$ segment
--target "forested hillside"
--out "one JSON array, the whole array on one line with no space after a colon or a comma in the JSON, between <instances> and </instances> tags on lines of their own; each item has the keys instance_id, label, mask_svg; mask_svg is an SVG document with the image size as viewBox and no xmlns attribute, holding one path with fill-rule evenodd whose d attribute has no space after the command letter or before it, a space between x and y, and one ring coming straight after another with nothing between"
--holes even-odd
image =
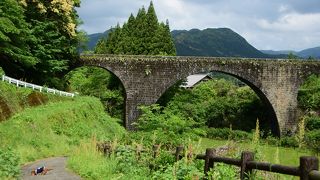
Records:
<instances>
[{"instance_id":1,"label":"forested hillside","mask_svg":"<svg viewBox=\"0 0 320 180\"><path fill-rule=\"evenodd\" d=\"M248 43L245 39L235 32L230 29L226 28L218 28L216 29L210 28L203 30L193 29L189 31L185 30L175 30L170 33L172 37L176 48L176 54L179 56L218 56L228 57L232 56L237 57L244 57L267 58L284 58L288 55L280 56L282 55L268 55L261 52ZM89 40L88 47L89 50L93 50L98 41L97 38L98 36L106 38L109 36L105 33L99 33L97 34L93 34L88 36Z\"/></svg>"},{"instance_id":2,"label":"forested hillside","mask_svg":"<svg viewBox=\"0 0 320 180\"><path fill-rule=\"evenodd\" d=\"M209 28L204 30L193 29L189 31L173 31L172 33L177 51L177 55L188 56L221 56L230 57L228 56L237 57L253 57L257 58L262 57L268 57L262 53L251 45L241 36L230 29L226 28L221 28L215 29Z\"/></svg>"}]
</instances>

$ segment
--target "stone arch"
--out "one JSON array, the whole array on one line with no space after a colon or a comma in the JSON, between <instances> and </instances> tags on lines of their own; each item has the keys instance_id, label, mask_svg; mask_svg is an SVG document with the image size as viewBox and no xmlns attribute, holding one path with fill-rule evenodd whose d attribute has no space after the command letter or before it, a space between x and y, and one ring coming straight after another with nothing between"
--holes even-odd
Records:
<instances>
[{"instance_id":1,"label":"stone arch","mask_svg":"<svg viewBox=\"0 0 320 180\"><path fill-rule=\"evenodd\" d=\"M260 99L267 109L266 111L268 112L268 117L266 117L270 123L270 127L273 135L280 137L280 130L278 121L275 110L274 109L271 102L269 100L262 90L249 80L243 77L232 73L219 70L212 70L206 71L200 70L202 71L196 71L196 73L193 72L183 76L178 79L174 79L169 83L168 83L166 88L164 88L162 94L157 98L159 99L169 88L173 86L179 81L185 79L190 75L202 73L218 72L224 74L230 75L230 76L234 77L247 85L253 90Z\"/></svg>"},{"instance_id":2,"label":"stone arch","mask_svg":"<svg viewBox=\"0 0 320 180\"><path fill-rule=\"evenodd\" d=\"M123 126L126 127L126 112L125 114L126 105L127 91L126 92L125 82L121 77L117 71L111 71L113 70L109 67L102 66L96 65L95 65L88 64L84 65L73 67L69 70L67 74L70 73L70 72L80 68L86 67L102 69L105 71L109 72L110 74L114 76L119 80L121 85L122 85L123 91L123 99L124 97L123 103L124 105L123 110L123 117L122 122L123 120Z\"/></svg>"}]
</instances>

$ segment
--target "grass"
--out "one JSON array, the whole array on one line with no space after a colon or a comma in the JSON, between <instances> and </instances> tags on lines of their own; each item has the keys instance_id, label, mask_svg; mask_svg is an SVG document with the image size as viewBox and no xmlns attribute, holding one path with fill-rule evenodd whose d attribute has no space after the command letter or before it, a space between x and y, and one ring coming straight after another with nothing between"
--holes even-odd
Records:
<instances>
[{"instance_id":1,"label":"grass","mask_svg":"<svg viewBox=\"0 0 320 180\"><path fill-rule=\"evenodd\" d=\"M268 162L274 164L279 164L288 166L292 166L299 167L299 160L300 156L313 156L313 153L310 151L305 149L293 148L278 147L266 144L262 144L258 146L254 146L251 142L233 142L226 140L218 140L203 138L200 142L198 150L202 153L204 153L206 148L216 148L227 144L231 144L235 148L233 156L240 158L240 152L245 151L250 151L255 152L255 158L260 162ZM259 176L263 176L264 178L273 179L300 179L297 177L286 175L282 175L274 173L270 173L261 171L259 171Z\"/></svg>"},{"instance_id":2,"label":"grass","mask_svg":"<svg viewBox=\"0 0 320 180\"><path fill-rule=\"evenodd\" d=\"M113 119L105 114L103 106L98 99L89 97L78 97L71 101L51 103L33 108L29 108L15 115L6 121L0 124L0 148L12 147L20 158L20 163L22 164L42 158L54 156L68 155L79 145L81 141L90 140L91 136L95 136L100 140L104 140L111 139L117 136L122 136L126 131Z\"/></svg>"},{"instance_id":3,"label":"grass","mask_svg":"<svg viewBox=\"0 0 320 180\"><path fill-rule=\"evenodd\" d=\"M52 94L42 93L25 88L19 88L11 84L6 83L2 81L0 81L0 122L10 118L13 115L22 111L26 108L34 107L36 106L43 105L50 102L55 102L72 100L72 98L70 97L57 96Z\"/></svg>"},{"instance_id":4,"label":"grass","mask_svg":"<svg viewBox=\"0 0 320 180\"><path fill-rule=\"evenodd\" d=\"M93 139L89 142L88 141L82 142L80 144L72 153L68 160L68 167L75 171L76 172L82 177L88 179L112 179L116 178L116 175L115 168L118 162L115 158L109 158L107 161L106 159L102 154L97 151L96 146L96 142L95 138L91 138Z\"/></svg>"},{"instance_id":5,"label":"grass","mask_svg":"<svg viewBox=\"0 0 320 180\"><path fill-rule=\"evenodd\" d=\"M112 118L106 114L103 105L97 98L89 97L77 97L73 98L56 96L51 94L42 93L23 88L18 88L14 86L0 81L0 175L0 179L14 179L19 177L20 165L40 159L49 157L60 156L71 156L79 148L83 150L83 144L90 142L92 137L96 137L98 141L111 140L118 137L119 139L126 133L124 128L117 122L119 120ZM89 165L95 168L94 164L98 162L97 158ZM79 165L84 162L78 161Z\"/></svg>"},{"instance_id":6,"label":"grass","mask_svg":"<svg viewBox=\"0 0 320 180\"><path fill-rule=\"evenodd\" d=\"M313 156L312 152L306 149L279 147L263 144L258 146L258 151L259 151L258 155L259 161L274 163L291 166L299 166L299 160L300 156ZM200 150L203 154L204 153L206 148L212 147L213 148L225 145L231 142L227 140L217 140L204 138L202 139L201 140L200 146ZM237 147L237 151L255 151L253 146L251 142L236 142L232 145L236 147ZM276 155L277 153L278 151L278 155Z\"/></svg>"}]
</instances>

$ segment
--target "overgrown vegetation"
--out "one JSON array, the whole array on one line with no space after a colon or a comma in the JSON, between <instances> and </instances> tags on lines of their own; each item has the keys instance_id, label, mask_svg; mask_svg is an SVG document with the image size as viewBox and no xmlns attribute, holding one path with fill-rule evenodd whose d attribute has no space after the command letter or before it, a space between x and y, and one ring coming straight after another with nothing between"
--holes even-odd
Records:
<instances>
[{"instance_id":1,"label":"overgrown vegetation","mask_svg":"<svg viewBox=\"0 0 320 180\"><path fill-rule=\"evenodd\" d=\"M24 111L15 115L8 120L0 124L0 152L6 152L5 154L12 152L14 157L18 157L20 161L11 164L15 166L41 158L53 156L70 155L74 149L80 145L80 142L88 142L93 137L97 137L98 141L111 140L117 137L120 138L125 134L124 128L119 125L115 120L105 114L103 106L98 99L89 97L78 97L71 101L57 102L24 110ZM1 158L0 162L7 160ZM9 147L12 151L6 151ZM5 170L4 174L10 173ZM0 156L5 158L7 156ZM10 176L16 176L16 174Z\"/></svg>"},{"instance_id":2,"label":"overgrown vegetation","mask_svg":"<svg viewBox=\"0 0 320 180\"><path fill-rule=\"evenodd\" d=\"M99 98L102 102L108 114L119 119L124 119L123 114L124 116L124 99L125 95L124 88L122 84L118 78L114 75L106 70L101 68L89 67L83 67L74 70L68 73L65 77L68 86L68 90L72 92L77 92L81 95L85 95L92 96Z\"/></svg>"},{"instance_id":3,"label":"overgrown vegetation","mask_svg":"<svg viewBox=\"0 0 320 180\"><path fill-rule=\"evenodd\" d=\"M300 142L305 144L306 145L314 151L314 153L319 154L320 152L320 118L319 114L320 110L320 77L313 75L307 79L301 87L299 91L298 99L300 108L304 111L304 115L301 120L302 121L304 122L302 126L302 130L305 131L303 136L301 137L300 138Z\"/></svg>"},{"instance_id":4,"label":"overgrown vegetation","mask_svg":"<svg viewBox=\"0 0 320 180\"><path fill-rule=\"evenodd\" d=\"M47 94L34 91L30 89L22 88L17 88L16 86L0 81L0 122L5 120L9 118L15 114L22 111L23 109L40 105L43 105L49 102L68 101L72 99L67 97L52 95L54 94Z\"/></svg>"}]
</instances>

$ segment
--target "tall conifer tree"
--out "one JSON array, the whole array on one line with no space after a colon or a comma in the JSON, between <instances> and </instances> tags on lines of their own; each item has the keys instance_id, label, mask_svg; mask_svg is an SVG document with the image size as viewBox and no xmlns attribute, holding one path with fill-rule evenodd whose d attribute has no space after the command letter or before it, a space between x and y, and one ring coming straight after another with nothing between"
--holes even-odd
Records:
<instances>
[{"instance_id":1,"label":"tall conifer tree","mask_svg":"<svg viewBox=\"0 0 320 180\"><path fill-rule=\"evenodd\" d=\"M110 32L106 41L106 45L105 52L96 51L96 53L124 54L147 55L176 55L176 51L170 31L168 20L165 25L164 23L159 23L154 7L153 3L151 0L147 13L144 7L139 10L136 17L131 14L127 22L121 28L118 23L117 27ZM104 44L101 42L98 44L100 46ZM103 50L105 48L98 48Z\"/></svg>"}]
</instances>

